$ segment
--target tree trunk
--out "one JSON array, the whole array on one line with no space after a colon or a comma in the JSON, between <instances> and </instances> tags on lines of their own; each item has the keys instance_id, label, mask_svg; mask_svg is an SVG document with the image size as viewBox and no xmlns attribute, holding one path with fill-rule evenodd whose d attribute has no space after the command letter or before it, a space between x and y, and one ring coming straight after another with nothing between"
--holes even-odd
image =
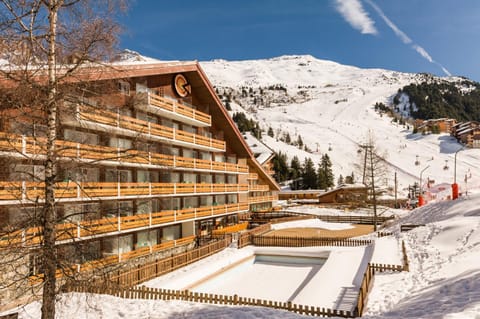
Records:
<instances>
[{"instance_id":1,"label":"tree trunk","mask_svg":"<svg viewBox=\"0 0 480 319\"><path fill-rule=\"evenodd\" d=\"M55 153L55 143L57 136L57 117L56 58L56 31L59 1L55 0L51 0L49 4L49 15L48 54L48 99L46 111L47 115L47 150L45 166L45 201L43 211L43 260L44 282L43 290L42 319L55 319L56 278L57 260L55 243L56 233L55 227L56 221L56 212L54 191L55 191L56 162Z\"/></svg>"}]
</instances>

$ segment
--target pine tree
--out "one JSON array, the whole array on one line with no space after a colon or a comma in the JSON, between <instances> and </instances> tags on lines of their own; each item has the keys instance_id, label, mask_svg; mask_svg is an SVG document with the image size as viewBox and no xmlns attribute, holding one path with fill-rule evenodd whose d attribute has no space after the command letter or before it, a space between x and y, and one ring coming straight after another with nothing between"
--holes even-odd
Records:
<instances>
[{"instance_id":1,"label":"pine tree","mask_svg":"<svg viewBox=\"0 0 480 319\"><path fill-rule=\"evenodd\" d=\"M301 150L303 147L303 141L300 134L299 136L298 134L297 145Z\"/></svg>"},{"instance_id":2,"label":"pine tree","mask_svg":"<svg viewBox=\"0 0 480 319\"><path fill-rule=\"evenodd\" d=\"M351 175L346 176L345 179L345 184L354 184L355 182L354 172L352 172Z\"/></svg>"},{"instance_id":3,"label":"pine tree","mask_svg":"<svg viewBox=\"0 0 480 319\"><path fill-rule=\"evenodd\" d=\"M301 178L302 172L302 166L297 156L294 156L291 161L290 166L290 170L289 179L293 181L291 185L292 190L299 189L301 184L299 181L300 176Z\"/></svg>"},{"instance_id":4,"label":"pine tree","mask_svg":"<svg viewBox=\"0 0 480 319\"><path fill-rule=\"evenodd\" d=\"M285 134L285 143L290 144L291 144L291 138L288 132Z\"/></svg>"},{"instance_id":5,"label":"pine tree","mask_svg":"<svg viewBox=\"0 0 480 319\"><path fill-rule=\"evenodd\" d=\"M344 184L344 179L342 174L340 174L338 179L337 182L337 186L339 186L343 184Z\"/></svg>"},{"instance_id":6,"label":"pine tree","mask_svg":"<svg viewBox=\"0 0 480 319\"><path fill-rule=\"evenodd\" d=\"M303 183L303 188L306 189L315 189L317 186L317 175L315 171L314 164L311 158L306 158L304 163L302 175Z\"/></svg>"},{"instance_id":7,"label":"pine tree","mask_svg":"<svg viewBox=\"0 0 480 319\"><path fill-rule=\"evenodd\" d=\"M318 172L318 187L321 189L326 189L334 186L334 178L332 170L332 164L328 154L324 154L319 165Z\"/></svg>"},{"instance_id":8,"label":"pine tree","mask_svg":"<svg viewBox=\"0 0 480 319\"><path fill-rule=\"evenodd\" d=\"M274 137L274 132L272 128L273 127L269 127L267 134L268 136L273 137Z\"/></svg>"},{"instance_id":9,"label":"pine tree","mask_svg":"<svg viewBox=\"0 0 480 319\"><path fill-rule=\"evenodd\" d=\"M279 153L275 153L275 155L273 159L273 163L274 177L277 182L281 182L286 180L288 177L289 172L289 168L287 162L287 155L281 152L277 152Z\"/></svg>"}]
</instances>

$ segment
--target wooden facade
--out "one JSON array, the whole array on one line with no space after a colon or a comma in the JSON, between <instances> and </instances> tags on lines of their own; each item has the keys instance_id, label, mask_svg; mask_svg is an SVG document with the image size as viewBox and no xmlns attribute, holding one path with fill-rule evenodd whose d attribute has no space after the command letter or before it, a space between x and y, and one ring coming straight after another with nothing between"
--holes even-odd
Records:
<instances>
[{"instance_id":1,"label":"wooden facade","mask_svg":"<svg viewBox=\"0 0 480 319\"><path fill-rule=\"evenodd\" d=\"M368 191L366 186L362 185L352 185L344 184L337 188L319 195L318 197L319 203L323 204L332 203L363 203L367 201L367 195Z\"/></svg>"},{"instance_id":2,"label":"wooden facade","mask_svg":"<svg viewBox=\"0 0 480 319\"><path fill-rule=\"evenodd\" d=\"M209 235L217 229L237 229L238 215L257 207L271 207L279 187L257 161L219 99L198 62L179 62L116 66L102 70L85 68L81 70L82 88L70 91L61 105L58 138L55 144L59 161L59 169L55 195L60 223L57 227L57 241L63 245L65 253L72 253L72 263L90 262L107 257L120 260L125 253L141 250L143 254L166 242L193 242L192 236ZM45 117L33 107L22 110L3 108L0 127L0 228L6 231L10 226L28 219L41 206L43 199L43 170L46 148L44 131ZM35 246L41 239L42 228L33 224L22 232L10 233L0 239L0 247L12 243ZM78 256L68 245L74 241L87 243L89 254ZM183 78L182 91L175 85L179 74ZM36 275L36 267L31 265L32 275Z\"/></svg>"},{"instance_id":3,"label":"wooden facade","mask_svg":"<svg viewBox=\"0 0 480 319\"><path fill-rule=\"evenodd\" d=\"M452 127L451 134L453 136L461 143L468 147L473 148L480 148L480 122L474 121L470 121L466 122L462 122L457 124Z\"/></svg>"}]
</instances>

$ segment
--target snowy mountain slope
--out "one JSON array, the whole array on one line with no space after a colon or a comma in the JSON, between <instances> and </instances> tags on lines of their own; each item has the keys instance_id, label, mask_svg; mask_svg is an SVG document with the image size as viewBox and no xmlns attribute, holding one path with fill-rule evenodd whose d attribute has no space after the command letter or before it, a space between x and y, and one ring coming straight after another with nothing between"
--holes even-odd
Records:
<instances>
[{"instance_id":1,"label":"snowy mountain slope","mask_svg":"<svg viewBox=\"0 0 480 319\"><path fill-rule=\"evenodd\" d=\"M306 157L310 157L318 164L322 152L327 152L332 159L335 176L350 174L354 169L354 163L359 161L357 153L360 144L364 142L369 130L373 131L380 149L387 152L391 178L385 182L393 186L393 174L397 171L401 189L419 180L420 171L429 165L423 174L423 180L432 179L437 183L453 181L454 154L461 146L447 135L428 135L412 134L411 129L391 122L390 118L381 116L374 111L373 106L376 102L390 103L397 90L410 83L420 83L426 79L431 80L431 76L423 74L410 74L379 69L362 69L322 60L307 56L284 56L265 60L237 61L216 60L209 62L201 62L202 66L220 94L228 94L233 100L232 104L234 112L242 110L258 121L265 131L271 126L276 133L273 139L264 134L264 142L274 150L286 152L290 158L297 154L301 161ZM471 177L468 181L468 188L480 188L480 178L475 171L480 165L480 150L463 150L457 157L457 180L461 188L465 188L464 178L466 174ZM279 141L279 136L288 131L294 141L299 133L304 142L314 153L309 153ZM456 81L456 78L441 78L450 81ZM417 155L420 164L415 166Z\"/></svg>"}]
</instances>

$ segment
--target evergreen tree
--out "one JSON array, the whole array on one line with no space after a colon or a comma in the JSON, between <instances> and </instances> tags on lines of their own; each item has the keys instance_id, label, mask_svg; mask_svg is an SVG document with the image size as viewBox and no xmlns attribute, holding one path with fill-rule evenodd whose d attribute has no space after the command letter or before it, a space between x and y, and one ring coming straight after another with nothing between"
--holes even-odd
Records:
<instances>
[{"instance_id":1,"label":"evergreen tree","mask_svg":"<svg viewBox=\"0 0 480 319\"><path fill-rule=\"evenodd\" d=\"M273 159L273 163L274 177L277 182L281 182L286 180L288 177L289 172L289 168L287 162L287 155L281 152L277 152L279 153L275 153L275 155Z\"/></svg>"},{"instance_id":2,"label":"evergreen tree","mask_svg":"<svg viewBox=\"0 0 480 319\"><path fill-rule=\"evenodd\" d=\"M321 189L326 189L334 186L334 176L332 170L332 164L328 154L324 154L319 165L318 172L318 187Z\"/></svg>"},{"instance_id":3,"label":"evergreen tree","mask_svg":"<svg viewBox=\"0 0 480 319\"><path fill-rule=\"evenodd\" d=\"M285 143L290 144L291 144L291 138L288 132L285 134Z\"/></svg>"},{"instance_id":4,"label":"evergreen tree","mask_svg":"<svg viewBox=\"0 0 480 319\"><path fill-rule=\"evenodd\" d=\"M267 134L268 136L273 137L274 137L274 132L272 128L273 127L269 127Z\"/></svg>"},{"instance_id":5,"label":"evergreen tree","mask_svg":"<svg viewBox=\"0 0 480 319\"><path fill-rule=\"evenodd\" d=\"M300 134L299 136L298 134L297 145L301 150L303 147L303 141Z\"/></svg>"},{"instance_id":6,"label":"evergreen tree","mask_svg":"<svg viewBox=\"0 0 480 319\"><path fill-rule=\"evenodd\" d=\"M230 105L230 103L231 102L227 101L225 103L225 108L229 111L233 110L232 109Z\"/></svg>"},{"instance_id":7,"label":"evergreen tree","mask_svg":"<svg viewBox=\"0 0 480 319\"><path fill-rule=\"evenodd\" d=\"M344 179L342 175L343 174L340 174L338 179L337 182L337 186L339 186L343 184L344 184Z\"/></svg>"},{"instance_id":8,"label":"evergreen tree","mask_svg":"<svg viewBox=\"0 0 480 319\"><path fill-rule=\"evenodd\" d=\"M314 164L311 158L306 158L303 167L302 175L303 183L303 188L306 189L313 189L317 188L317 175L315 171Z\"/></svg>"},{"instance_id":9,"label":"evergreen tree","mask_svg":"<svg viewBox=\"0 0 480 319\"><path fill-rule=\"evenodd\" d=\"M346 176L345 179L345 184L354 184L355 182L354 172L352 172L351 175Z\"/></svg>"},{"instance_id":10,"label":"evergreen tree","mask_svg":"<svg viewBox=\"0 0 480 319\"><path fill-rule=\"evenodd\" d=\"M298 180L302 175L302 166L297 156L294 156L291 161L290 166L290 172L289 179L293 181L291 185L292 190L299 189L302 183Z\"/></svg>"}]
</instances>

